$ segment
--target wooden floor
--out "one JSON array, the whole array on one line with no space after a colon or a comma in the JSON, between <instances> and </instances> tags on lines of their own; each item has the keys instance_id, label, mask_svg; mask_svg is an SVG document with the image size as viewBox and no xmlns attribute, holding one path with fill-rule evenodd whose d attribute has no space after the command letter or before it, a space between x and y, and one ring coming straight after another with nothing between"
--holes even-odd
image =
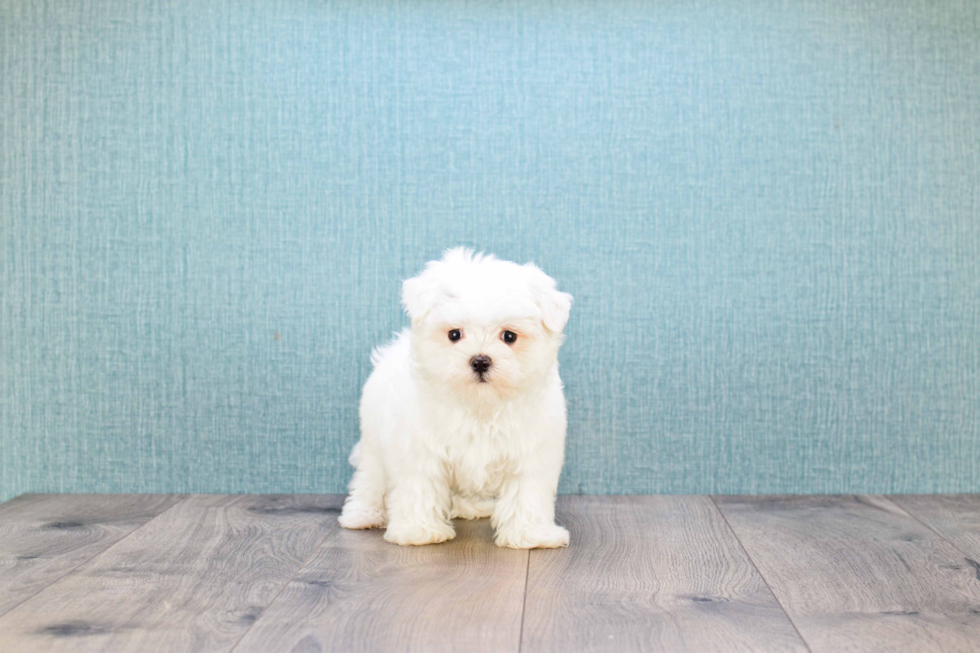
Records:
<instances>
[{"instance_id":1,"label":"wooden floor","mask_svg":"<svg viewBox=\"0 0 980 653\"><path fill-rule=\"evenodd\" d=\"M0 505L0 651L238 651L616 651L980 651L980 496L931 496L708 497L704 496L561 497L558 520L571 530L569 549L517 551L494 547L488 521L457 522L457 539L442 545L402 548L384 542L379 531L353 532L337 527L341 496L26 495Z\"/></svg>"}]
</instances>

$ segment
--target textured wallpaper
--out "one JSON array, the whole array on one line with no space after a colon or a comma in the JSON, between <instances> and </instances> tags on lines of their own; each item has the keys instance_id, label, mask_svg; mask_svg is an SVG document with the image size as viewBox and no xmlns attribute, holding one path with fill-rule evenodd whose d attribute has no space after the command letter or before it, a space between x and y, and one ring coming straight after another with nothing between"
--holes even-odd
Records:
<instances>
[{"instance_id":1,"label":"textured wallpaper","mask_svg":"<svg viewBox=\"0 0 980 653\"><path fill-rule=\"evenodd\" d=\"M561 360L571 415L563 493L905 492L980 491L980 2L727 1L416 2L292 0L0 0L0 499L27 492L337 492L350 477L345 455L357 437L356 407L371 348L407 323L398 306L399 281L450 245L466 244L520 261L535 260L576 297Z\"/></svg>"}]
</instances>

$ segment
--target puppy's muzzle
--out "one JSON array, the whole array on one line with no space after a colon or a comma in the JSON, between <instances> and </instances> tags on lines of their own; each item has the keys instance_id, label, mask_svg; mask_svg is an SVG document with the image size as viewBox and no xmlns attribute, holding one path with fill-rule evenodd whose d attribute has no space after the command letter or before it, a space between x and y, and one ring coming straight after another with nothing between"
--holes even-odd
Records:
<instances>
[{"instance_id":1,"label":"puppy's muzzle","mask_svg":"<svg viewBox=\"0 0 980 653\"><path fill-rule=\"evenodd\" d=\"M472 357L469 362L471 367L475 373L479 376L481 381L485 380L485 376L492 365L492 359L485 355L480 354Z\"/></svg>"}]
</instances>

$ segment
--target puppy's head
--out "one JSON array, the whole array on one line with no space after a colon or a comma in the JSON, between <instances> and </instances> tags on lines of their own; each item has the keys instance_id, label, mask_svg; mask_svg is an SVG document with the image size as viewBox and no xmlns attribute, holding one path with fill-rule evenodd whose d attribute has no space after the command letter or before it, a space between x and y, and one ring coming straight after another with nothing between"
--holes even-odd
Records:
<instances>
[{"instance_id":1,"label":"puppy's head","mask_svg":"<svg viewBox=\"0 0 980 653\"><path fill-rule=\"evenodd\" d=\"M533 264L520 265L460 247L446 252L441 260L429 262L421 275L403 282L402 301L412 322L416 363L424 378L470 400L489 402L509 398L536 382L540 382L555 364L558 350L563 340L562 331L568 319L572 296L557 290L555 281Z\"/></svg>"}]
</instances>

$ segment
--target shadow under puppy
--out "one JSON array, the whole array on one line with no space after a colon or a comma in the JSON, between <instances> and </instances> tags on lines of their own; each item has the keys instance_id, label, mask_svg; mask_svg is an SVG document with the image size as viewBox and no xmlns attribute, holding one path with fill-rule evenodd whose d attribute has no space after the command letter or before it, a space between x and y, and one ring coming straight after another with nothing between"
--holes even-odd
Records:
<instances>
[{"instance_id":1,"label":"shadow under puppy","mask_svg":"<svg viewBox=\"0 0 980 653\"><path fill-rule=\"evenodd\" d=\"M444 542L456 535L451 519L492 517L496 545L515 548L562 547L569 543L568 531L554 523L554 508L558 481L563 460L567 418L557 359L573 296L557 290L555 281L533 264L520 265L458 247L446 252L441 260L428 263L421 275L403 282L402 301L413 325L371 354L374 369L364 387L360 406L361 438L349 458L356 469L340 519L341 526L352 529L386 527L385 540L404 546Z\"/></svg>"}]
</instances>

